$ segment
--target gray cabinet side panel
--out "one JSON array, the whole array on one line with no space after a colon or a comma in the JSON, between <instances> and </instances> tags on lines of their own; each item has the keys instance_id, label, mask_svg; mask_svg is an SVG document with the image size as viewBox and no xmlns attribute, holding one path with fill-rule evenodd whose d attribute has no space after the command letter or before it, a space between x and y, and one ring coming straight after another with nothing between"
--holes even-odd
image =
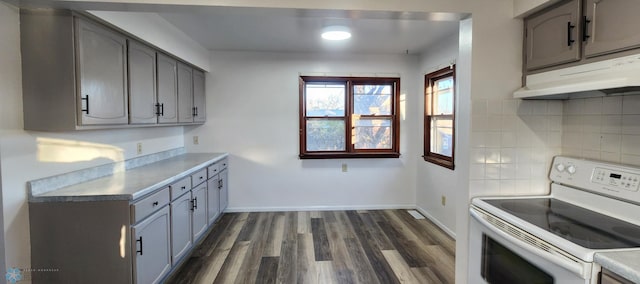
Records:
<instances>
[{"instance_id":1,"label":"gray cabinet side panel","mask_svg":"<svg viewBox=\"0 0 640 284\"><path fill-rule=\"evenodd\" d=\"M73 22L70 12L64 11L41 11L21 10L20 17L21 30L22 76L24 117L24 128L28 130L70 130L75 129L76 122L75 115L76 110L75 93Z\"/></svg>"},{"instance_id":2,"label":"gray cabinet side panel","mask_svg":"<svg viewBox=\"0 0 640 284\"><path fill-rule=\"evenodd\" d=\"M129 207L128 202L120 201L111 202L74 202L52 203L29 203L32 268L51 269L55 271L32 272L33 283L132 283L131 245L127 242L130 240Z\"/></svg>"}]
</instances>

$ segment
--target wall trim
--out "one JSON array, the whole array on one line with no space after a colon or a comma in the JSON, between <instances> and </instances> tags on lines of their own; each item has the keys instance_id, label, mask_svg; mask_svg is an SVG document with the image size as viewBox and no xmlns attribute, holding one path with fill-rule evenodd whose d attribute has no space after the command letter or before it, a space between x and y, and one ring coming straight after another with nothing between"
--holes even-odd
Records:
<instances>
[{"instance_id":1,"label":"wall trim","mask_svg":"<svg viewBox=\"0 0 640 284\"><path fill-rule=\"evenodd\" d=\"M416 207L415 209L425 216L427 218L441 229L451 237L455 240L456 240L456 234L446 226L430 214L425 210L417 206Z\"/></svg>"},{"instance_id":2,"label":"wall trim","mask_svg":"<svg viewBox=\"0 0 640 284\"><path fill-rule=\"evenodd\" d=\"M417 207L414 205L366 205L354 206L341 205L337 206L310 206L280 207L229 207L223 212L228 213L258 212L276 212L299 211L324 211L347 210L377 210L400 209L414 209Z\"/></svg>"}]
</instances>

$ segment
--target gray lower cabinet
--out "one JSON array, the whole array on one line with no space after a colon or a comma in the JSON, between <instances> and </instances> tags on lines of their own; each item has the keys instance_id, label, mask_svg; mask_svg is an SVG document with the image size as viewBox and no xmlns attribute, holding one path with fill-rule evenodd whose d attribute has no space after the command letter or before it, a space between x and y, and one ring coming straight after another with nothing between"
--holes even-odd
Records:
<instances>
[{"instance_id":1,"label":"gray lower cabinet","mask_svg":"<svg viewBox=\"0 0 640 284\"><path fill-rule=\"evenodd\" d=\"M192 205L191 192L189 191L171 202L171 230L172 264L175 265L187 254L193 245L192 238L192 228L191 215Z\"/></svg>"},{"instance_id":2,"label":"gray lower cabinet","mask_svg":"<svg viewBox=\"0 0 640 284\"><path fill-rule=\"evenodd\" d=\"M158 119L158 123L178 123L178 95L177 70L177 61L170 57L160 53L157 53L157 80L159 112Z\"/></svg>"},{"instance_id":3,"label":"gray lower cabinet","mask_svg":"<svg viewBox=\"0 0 640 284\"><path fill-rule=\"evenodd\" d=\"M187 65L179 62L177 66L178 89L178 122L183 123L189 123L194 121L194 115L193 84L193 69Z\"/></svg>"},{"instance_id":4,"label":"gray lower cabinet","mask_svg":"<svg viewBox=\"0 0 640 284\"><path fill-rule=\"evenodd\" d=\"M220 199L219 180L216 172L207 182L207 217L208 221L207 221L209 225L213 224L221 212L220 209Z\"/></svg>"},{"instance_id":5,"label":"gray lower cabinet","mask_svg":"<svg viewBox=\"0 0 640 284\"><path fill-rule=\"evenodd\" d=\"M156 81L156 54L155 50L147 46L132 40L128 40L129 84L129 115L131 124L153 124L157 123L159 112L159 106L157 102Z\"/></svg>"},{"instance_id":6,"label":"gray lower cabinet","mask_svg":"<svg viewBox=\"0 0 640 284\"><path fill-rule=\"evenodd\" d=\"M220 188L219 186L220 194L220 211L223 212L228 206L228 170L225 168L219 172Z\"/></svg>"},{"instance_id":7,"label":"gray lower cabinet","mask_svg":"<svg viewBox=\"0 0 640 284\"><path fill-rule=\"evenodd\" d=\"M32 283L161 283L191 251L195 244L203 238L226 206L227 190L226 184L227 172L225 160L204 167L200 166L179 175L183 177L134 201L102 199L102 195L95 196L96 201L71 201L65 198L40 202L30 201L29 208L31 247L31 267L53 269L57 271L32 271Z\"/></svg>"},{"instance_id":8,"label":"gray lower cabinet","mask_svg":"<svg viewBox=\"0 0 640 284\"><path fill-rule=\"evenodd\" d=\"M202 237L207 230L208 226L207 211L207 184L208 183L204 182L192 190L192 204L193 202L192 211L192 239L194 243Z\"/></svg>"},{"instance_id":9,"label":"gray lower cabinet","mask_svg":"<svg viewBox=\"0 0 640 284\"><path fill-rule=\"evenodd\" d=\"M170 214L169 205L164 207L138 224L132 227L131 232L133 239L131 243L133 247L133 262L135 274L134 277L134 283L159 283L163 278L170 271L172 266L170 248Z\"/></svg>"},{"instance_id":10,"label":"gray lower cabinet","mask_svg":"<svg viewBox=\"0 0 640 284\"><path fill-rule=\"evenodd\" d=\"M580 40L577 39L580 28L579 14L580 0L572 0L549 11L532 16L525 20L525 65L527 70L532 70L570 62L578 61L580 58Z\"/></svg>"},{"instance_id":11,"label":"gray lower cabinet","mask_svg":"<svg viewBox=\"0 0 640 284\"><path fill-rule=\"evenodd\" d=\"M584 46L584 50L586 58L625 50L640 47L640 17L637 16L640 9L640 1L634 0L585 0L585 16L588 21L586 31L587 38Z\"/></svg>"},{"instance_id":12,"label":"gray lower cabinet","mask_svg":"<svg viewBox=\"0 0 640 284\"><path fill-rule=\"evenodd\" d=\"M633 283L633 282L607 269L603 268L600 274L599 284L629 284Z\"/></svg>"}]
</instances>

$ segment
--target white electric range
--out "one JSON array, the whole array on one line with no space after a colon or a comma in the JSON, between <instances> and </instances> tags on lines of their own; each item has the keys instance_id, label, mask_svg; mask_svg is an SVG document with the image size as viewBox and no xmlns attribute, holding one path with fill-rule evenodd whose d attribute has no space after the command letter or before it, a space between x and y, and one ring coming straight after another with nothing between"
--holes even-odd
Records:
<instances>
[{"instance_id":1,"label":"white electric range","mask_svg":"<svg viewBox=\"0 0 640 284\"><path fill-rule=\"evenodd\" d=\"M549 175L552 182L549 195L541 196L480 197L472 199L470 211L469 283L597 283L600 266L593 262L595 252L640 250L640 168L561 156L556 156L553 161Z\"/></svg>"}]
</instances>

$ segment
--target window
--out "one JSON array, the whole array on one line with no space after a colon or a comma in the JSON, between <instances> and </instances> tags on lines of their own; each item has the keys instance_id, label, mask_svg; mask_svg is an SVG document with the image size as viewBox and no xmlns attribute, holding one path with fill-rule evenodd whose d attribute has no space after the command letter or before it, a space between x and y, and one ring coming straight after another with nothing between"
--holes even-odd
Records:
<instances>
[{"instance_id":1,"label":"window","mask_svg":"<svg viewBox=\"0 0 640 284\"><path fill-rule=\"evenodd\" d=\"M301 76L300 84L300 159L346 158L399 158L399 136L398 101L400 85L400 78L325 77L315 77Z\"/></svg>"},{"instance_id":2,"label":"window","mask_svg":"<svg viewBox=\"0 0 640 284\"><path fill-rule=\"evenodd\" d=\"M425 161L434 163L450 169L454 169L455 138L455 131L454 127L455 123L455 65L450 66L426 75L425 76L425 95L424 146L424 156Z\"/></svg>"}]
</instances>

